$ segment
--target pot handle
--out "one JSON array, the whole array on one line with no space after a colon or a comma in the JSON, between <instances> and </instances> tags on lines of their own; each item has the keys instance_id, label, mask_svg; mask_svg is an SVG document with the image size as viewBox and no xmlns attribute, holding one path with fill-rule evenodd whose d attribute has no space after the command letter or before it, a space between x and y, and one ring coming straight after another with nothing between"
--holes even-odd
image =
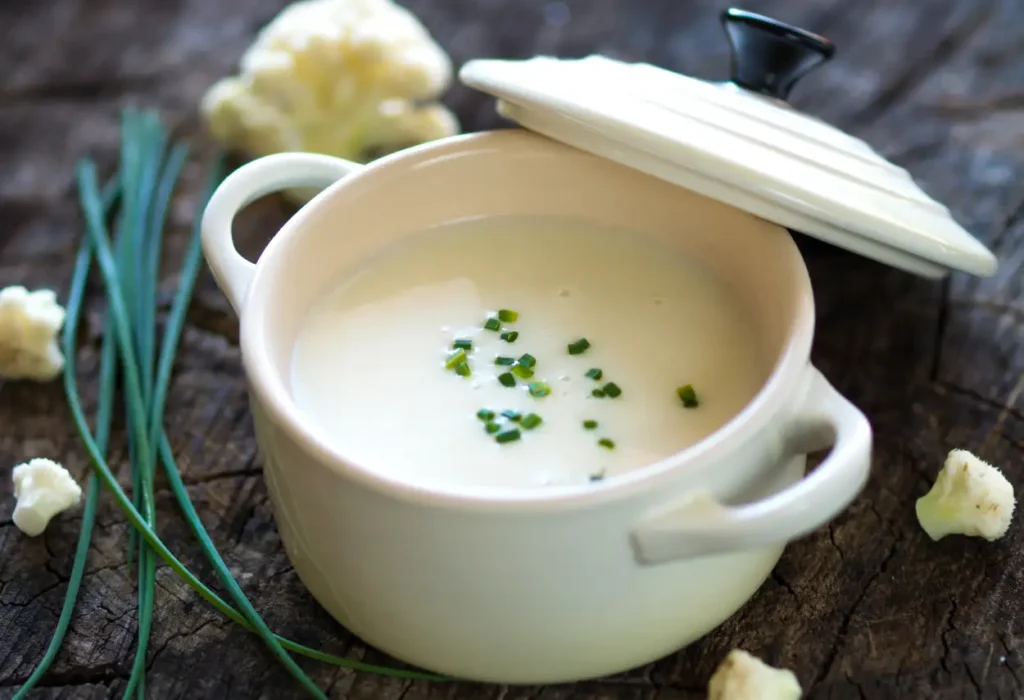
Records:
<instances>
[{"instance_id":1,"label":"pot handle","mask_svg":"<svg viewBox=\"0 0 1024 700\"><path fill-rule=\"evenodd\" d=\"M851 503L863 488L869 475L872 446L872 430L865 416L836 390L815 367L808 366L803 399L790 419L786 432L785 459L832 446L830 453L818 467L794 485L753 503L736 506L723 505L704 493L694 494L686 503L642 524L629 535L635 558L641 565L652 565L683 559L782 544L806 535L832 519Z\"/></svg>"},{"instance_id":2,"label":"pot handle","mask_svg":"<svg viewBox=\"0 0 1024 700\"><path fill-rule=\"evenodd\" d=\"M201 225L203 253L217 283L237 314L241 316L242 306L257 265L243 258L234 246L231 223L239 211L252 202L270 193L293 188L310 188L325 189L340 179L361 169L359 164L332 156L310 153L290 152L269 155L250 162L237 169L223 181L213 194L204 212Z\"/></svg>"}]
</instances>

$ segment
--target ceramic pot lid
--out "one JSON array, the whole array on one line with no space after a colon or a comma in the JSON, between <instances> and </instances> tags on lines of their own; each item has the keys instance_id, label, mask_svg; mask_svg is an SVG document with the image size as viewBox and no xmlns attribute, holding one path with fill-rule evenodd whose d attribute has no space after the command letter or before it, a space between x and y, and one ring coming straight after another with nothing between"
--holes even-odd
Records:
<instances>
[{"instance_id":1,"label":"ceramic pot lid","mask_svg":"<svg viewBox=\"0 0 1024 700\"><path fill-rule=\"evenodd\" d=\"M728 9L722 16L733 54L731 82L719 83L703 81L643 63L627 63L596 55L580 59L561 59L541 56L525 60L478 59L466 63L460 71L461 82L498 98L498 111L521 126L724 202L781 225L921 276L939 277L954 269L989 277L997 270L995 256L954 220L947 208L924 193L905 170L883 158L864 142L820 120L792 109L785 100L797 79L832 56L835 48L827 39L752 13Z\"/></svg>"}]
</instances>

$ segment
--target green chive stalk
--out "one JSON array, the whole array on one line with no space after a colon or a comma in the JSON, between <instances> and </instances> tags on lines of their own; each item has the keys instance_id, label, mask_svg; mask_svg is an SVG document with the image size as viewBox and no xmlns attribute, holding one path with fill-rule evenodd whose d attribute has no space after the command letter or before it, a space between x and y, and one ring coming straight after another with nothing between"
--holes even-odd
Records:
<instances>
[{"instance_id":1,"label":"green chive stalk","mask_svg":"<svg viewBox=\"0 0 1024 700\"><path fill-rule=\"evenodd\" d=\"M388 668L328 654L276 635L266 625L231 574L201 522L184 485L163 426L163 414L177 347L201 262L199 216L194 226L158 356L156 352L156 292L163 230L170 201L188 152L181 143L173 146L162 160L168 142L156 115L125 110L122 172L104 191L102 199L98 193L95 164L84 160L78 167L79 194L88 233L78 255L68 297L62 344L67 361L63 378L69 409L94 467L89 479L81 529L68 587L55 633L42 660L13 698L22 700L46 673L60 649L74 611L91 541L101 486L108 488L139 538L139 641L124 697L144 697L146 648L152 619L155 555L159 557L205 600L230 619L262 638L272 653L314 698L326 697L291 657L290 653L361 672L408 679L442 681L448 678L420 671ZM81 402L73 361L86 285L94 259L98 260L107 293L107 326L104 334L96 426L90 430ZM161 463L180 508L220 580L241 612L234 608L205 585L171 553L155 531L153 500L153 473L156 462ZM128 427L133 497L123 491L105 458L115 398L119 359ZM112 203L119 192L122 196L116 253L105 225ZM202 207L223 176L219 160L203 196ZM124 290L134 283L131 309ZM123 171L142 173L138 178L125 177ZM130 563L134 546L127 552Z\"/></svg>"},{"instance_id":2,"label":"green chive stalk","mask_svg":"<svg viewBox=\"0 0 1024 700\"><path fill-rule=\"evenodd\" d=\"M123 279L132 279L131 269L135 271L135 290L127 295L134 300L131 319L142 382L143 402L148 415L162 420L162 406L158 410L154 395L154 379L157 302L157 285L164 231L170 203L189 150L182 144L175 145L164 160L168 137L157 115L149 110L139 113L127 111L125 115L125 142L123 151L142 154L137 163L137 172L122 179L122 188L136 203L134 220L125 219L118 242L120 271ZM135 659L124 695L127 699L135 690L139 700L144 699L146 656L151 629L155 590L155 555L143 541L139 548L139 630ZM134 480L141 489L135 493L136 508L141 503L150 526L155 528L154 479L158 437L151 428L152 419L142 423L148 439L148 453L140 456L136 441L137 430L133 424L129 429L129 444ZM129 412L129 421L135 415Z\"/></svg>"},{"instance_id":3,"label":"green chive stalk","mask_svg":"<svg viewBox=\"0 0 1024 700\"><path fill-rule=\"evenodd\" d=\"M149 232L146 226L149 216L149 206L166 140L158 120L151 112L140 113L126 109L122 124L122 190L127 212L122 218L117 243L118 271L124 281L126 297L135 301L131 306L134 343L133 348L142 385L141 402L144 410L149 410L153 359L152 340L154 329L146 324L152 324L152 308L155 301L155 283L144 273L145 249ZM146 655L152 624L155 590L155 557L145 541L138 541L138 626L136 651L131 673L122 697L127 700L135 693L138 700L144 700L145 688ZM135 505L140 507L151 527L155 527L152 451L140 437L145 435L135 423L135 412L128 410L128 451L133 478ZM123 363L132 361L129 354L121 353ZM127 402L133 400L126 392Z\"/></svg>"},{"instance_id":4,"label":"green chive stalk","mask_svg":"<svg viewBox=\"0 0 1024 700\"><path fill-rule=\"evenodd\" d=\"M150 162L153 157L160 158L166 146L155 115L148 118L149 142L123 144L123 168L160 173L155 193L140 193L124 199L119 219L122 237L134 221L144 221L144 238L126 242L119 236L116 259L106 229L106 212L98 195L94 163L82 162L78 169L80 197L86 220L88 239L80 254L69 296L64 336L65 353L73 359L85 285L94 254L97 258L107 291L109 325L104 344L107 374L116 379L116 360L120 357L132 452L133 482L139 485L131 499L119 485L104 457L109 428L90 431L81 403L72 362L65 368L64 384L72 416L95 468L89 484L103 484L112 494L148 550L162 558L194 590L232 620L262 637L271 651L313 697L325 697L290 657L290 652L354 670L410 679L448 680L443 676L417 671L386 668L326 654L273 634L238 586L195 512L179 473L161 420L176 349L201 260L198 224L194 228L176 296L169 315L158 362L153 364L155 342L156 286L161 232L176 179L187 156L181 146L174 147L160 170ZM160 462L183 513L225 588L243 612L237 611L207 587L170 552L157 535L151 515L153 468ZM98 487L89 490L73 575L58 629L45 657L30 678L32 685L45 673L59 647L72 613L94 523ZM140 549L140 647L144 647L151 623L152 579ZM138 650L126 697L134 690L141 698L144 691L145 648ZM100 413L112 414L114 378L109 380L109 391L101 385ZM124 260L139 261L141 247L146 275L125 274ZM137 283L130 314L122 282ZM132 137L132 113L128 113L125 131ZM211 180L206 197L219 180L219 173ZM131 186L134 181L121 175L121 183ZM146 128L136 128L136 139L140 131L145 142Z\"/></svg>"},{"instance_id":5,"label":"green chive stalk","mask_svg":"<svg viewBox=\"0 0 1024 700\"><path fill-rule=\"evenodd\" d=\"M121 354L129 416L129 433L135 441L137 456L142 458L143 490L151 493L152 476L151 465L145 463L151 453L149 443L144 399L137 355L133 346L130 322L119 276L121 270L114 259L103 219L97 210L97 197L95 166L88 162L80 165L78 170L83 209L87 218L87 232L97 255L107 291L108 308L114 320L115 337ZM126 499L118 505L131 507L130 518L149 546L169 552L159 540L153 528L151 511L140 514L133 503ZM312 696L326 700L326 696L282 649L278 658ZM147 602L151 613L151 595L147 600L140 595L140 632L139 647L143 646L143 631L142 620ZM132 675L129 680L129 693L133 678L142 687L142 675L135 672L139 656L138 652ZM239 621L251 622L239 614ZM94 462L97 455L90 449Z\"/></svg>"},{"instance_id":6,"label":"green chive stalk","mask_svg":"<svg viewBox=\"0 0 1024 700\"><path fill-rule=\"evenodd\" d=\"M95 472L89 475L83 512L81 528L64 601L53 636L43 657L23 685L14 695L12 700L23 700L45 675L59 652L71 621L83 577L94 528L101 487L99 476ZM101 350L98 405L95 423L95 441L101 452L106 452L112 420L116 379L117 349L108 323ZM80 308L92 259L90 248L87 242L81 246L76 259L72 281L68 294L68 307ZM66 358L65 374L73 372L76 344L70 324L65 324L62 336L63 351ZM110 208L118 192L116 178L105 190L103 201L104 213Z\"/></svg>"},{"instance_id":7,"label":"green chive stalk","mask_svg":"<svg viewBox=\"0 0 1024 700\"><path fill-rule=\"evenodd\" d=\"M259 634L268 629L257 614L252 621L233 608L206 586L174 556L151 528L119 485L99 451L85 424L76 384L72 378L67 387L69 405L88 452L102 479L133 526L162 559L200 595L226 616L249 630ZM116 265L98 204L95 165L88 161L79 165L78 173L82 204L86 219L86 229L97 256L108 293L109 310L115 321L115 332L119 347L131 351L127 313L120 288ZM283 648L309 657L356 670L403 678L440 680L444 677L422 672L386 668L322 653L272 634L273 640ZM180 482L176 466L166 469L168 463L174 463L165 433L161 440L160 453L173 488L177 475L179 501L194 532L202 531L201 541L208 537ZM204 549L222 578L233 582L227 586L237 591L236 604L252 608L211 543ZM135 399L130 402L134 413L139 408L141 392L136 371L132 365L126 372L126 392ZM187 304L183 302L175 305L176 312L168 322L169 329L182 323ZM198 258L198 222L192 238L193 257ZM167 376L173 360L166 356L160 361ZM285 653L286 665L295 665Z\"/></svg>"},{"instance_id":8,"label":"green chive stalk","mask_svg":"<svg viewBox=\"0 0 1024 700\"><path fill-rule=\"evenodd\" d=\"M117 242L116 255L124 293L130 298L134 298L136 273L131 248L131 231L139 217L139 204L136 183L141 165L141 154L139 148L137 111L130 107L121 112L120 164L121 190L121 207L117 217ZM133 502L138 510L146 512L145 505L142 501L143 486L142 481L142 470L136 468L135 452L139 449L133 431L128 429L128 452L131 477ZM130 569L135 559L136 550L143 548L135 531L129 531L127 562ZM126 413L130 416L131 410L124 396ZM138 597L143 598L140 580Z\"/></svg>"}]
</instances>

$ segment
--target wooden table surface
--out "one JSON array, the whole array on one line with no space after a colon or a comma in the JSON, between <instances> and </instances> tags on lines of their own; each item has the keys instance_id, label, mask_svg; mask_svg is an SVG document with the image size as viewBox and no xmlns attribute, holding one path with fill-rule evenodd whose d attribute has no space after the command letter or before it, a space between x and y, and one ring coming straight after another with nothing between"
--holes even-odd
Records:
<instances>
[{"instance_id":1,"label":"wooden table surface","mask_svg":"<svg viewBox=\"0 0 1024 700\"><path fill-rule=\"evenodd\" d=\"M877 433L872 477L863 495L832 524L793 544L756 597L724 625L691 647L633 673L566 686L521 688L397 681L302 662L333 699L686 700L702 698L708 677L726 652L737 645L796 672L809 697L866 699L1024 698L1024 565L1019 524L998 543L955 537L934 544L919 529L912 510L951 448L964 447L1003 467L1011 480L1023 483L1024 405L1017 401L1024 383L1022 276L1024 215L1024 4L1018 0L750 0L747 7L828 35L840 47L837 59L800 83L792 102L858 135L908 170L999 255L1002 270L985 282L959 274L940 282L919 279L801 237L819 304L815 362L838 387L867 413ZM231 70L256 31L280 10L281 0L13 0L0 5L0 283L65 289L82 230L71 173L75 159L92 153L109 169L115 161L119 108L129 102L158 106L181 135L194 137L200 153L211 153L196 117L196 103L209 83ZM196 506L239 581L274 629L311 646L367 660L388 661L333 622L306 593L284 556L260 474L239 360L236 320L205 272L190 314L168 410L168 429ZM726 3L715 0L409 0L458 64L471 57L602 52L715 79L725 77L728 53L717 15ZM55 457L83 479L88 467L58 383L44 385L0 383L0 697L9 698L35 667L52 633L64 594L80 522L78 511L59 518L41 538L25 539L12 524L11 466L34 456ZM212 609L161 566L149 663L150 698L300 698L302 693L254 639ZM102 504L80 601L65 647L34 698L119 698L135 650L135 574L125 563L127 526L108 496ZM158 482L159 532L188 565L214 580L162 482ZM291 210L278 199L265 199L246 212L237 237L253 258ZM447 98L469 131L496 125L491 99L455 87ZM204 170L193 165L173 213L173 245L180 253ZM99 321L93 308L77 360L89 396L95 388ZM123 433L117 432L112 462L124 469Z\"/></svg>"}]
</instances>

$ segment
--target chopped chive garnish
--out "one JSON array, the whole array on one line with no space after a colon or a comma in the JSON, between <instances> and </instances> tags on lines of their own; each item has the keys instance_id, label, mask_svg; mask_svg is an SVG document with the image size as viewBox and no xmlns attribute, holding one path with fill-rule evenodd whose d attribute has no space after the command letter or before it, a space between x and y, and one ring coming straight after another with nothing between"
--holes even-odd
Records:
<instances>
[{"instance_id":1,"label":"chopped chive garnish","mask_svg":"<svg viewBox=\"0 0 1024 700\"><path fill-rule=\"evenodd\" d=\"M446 369L453 369L466 362L467 356L465 350L460 349L455 352L451 353L448 358L445 365Z\"/></svg>"},{"instance_id":2,"label":"chopped chive garnish","mask_svg":"<svg viewBox=\"0 0 1024 700\"><path fill-rule=\"evenodd\" d=\"M568 344L568 351L570 355L579 355L586 351L591 346L588 340L584 338L580 338L575 342Z\"/></svg>"},{"instance_id":3,"label":"chopped chive garnish","mask_svg":"<svg viewBox=\"0 0 1024 700\"><path fill-rule=\"evenodd\" d=\"M466 362L462 362L455 367L455 373L460 376L465 377L471 376L471 370L469 366Z\"/></svg>"},{"instance_id":4,"label":"chopped chive garnish","mask_svg":"<svg viewBox=\"0 0 1024 700\"><path fill-rule=\"evenodd\" d=\"M598 445L607 449L614 449L615 445L614 441L608 438L600 438L598 441Z\"/></svg>"},{"instance_id":5,"label":"chopped chive garnish","mask_svg":"<svg viewBox=\"0 0 1024 700\"><path fill-rule=\"evenodd\" d=\"M599 368L592 368L585 373L585 376L592 379L596 381L602 379L603 375L603 371Z\"/></svg>"},{"instance_id":6,"label":"chopped chive garnish","mask_svg":"<svg viewBox=\"0 0 1024 700\"><path fill-rule=\"evenodd\" d=\"M534 397L540 398L548 396L551 392L551 388L547 383L538 381L539 382L529 382L528 387L529 393Z\"/></svg>"},{"instance_id":7,"label":"chopped chive garnish","mask_svg":"<svg viewBox=\"0 0 1024 700\"><path fill-rule=\"evenodd\" d=\"M493 411L486 409L480 409L476 414L479 420L487 422L490 421L494 418L495 414Z\"/></svg>"},{"instance_id":8,"label":"chopped chive garnish","mask_svg":"<svg viewBox=\"0 0 1024 700\"><path fill-rule=\"evenodd\" d=\"M692 385L688 384L679 388L675 391L686 408L694 408L699 406L699 400L695 391Z\"/></svg>"},{"instance_id":9,"label":"chopped chive garnish","mask_svg":"<svg viewBox=\"0 0 1024 700\"><path fill-rule=\"evenodd\" d=\"M515 364L515 359L511 357L497 356L495 359L495 365L510 366Z\"/></svg>"},{"instance_id":10,"label":"chopped chive garnish","mask_svg":"<svg viewBox=\"0 0 1024 700\"><path fill-rule=\"evenodd\" d=\"M506 372L501 374L497 377L498 381L505 387L514 387L516 383L515 377L510 373Z\"/></svg>"},{"instance_id":11,"label":"chopped chive garnish","mask_svg":"<svg viewBox=\"0 0 1024 700\"><path fill-rule=\"evenodd\" d=\"M521 425L524 429L531 430L537 427L543 422L541 417L534 413L529 413L521 419Z\"/></svg>"},{"instance_id":12,"label":"chopped chive garnish","mask_svg":"<svg viewBox=\"0 0 1024 700\"><path fill-rule=\"evenodd\" d=\"M598 428L598 423L596 420L588 419L583 421L582 425L583 425L584 429L588 430L592 430Z\"/></svg>"},{"instance_id":13,"label":"chopped chive garnish","mask_svg":"<svg viewBox=\"0 0 1024 700\"><path fill-rule=\"evenodd\" d=\"M522 379L529 379L534 376L534 372L527 367L517 364L511 368L511 372L517 376Z\"/></svg>"},{"instance_id":14,"label":"chopped chive garnish","mask_svg":"<svg viewBox=\"0 0 1024 700\"><path fill-rule=\"evenodd\" d=\"M622 391L615 383L609 381L603 388L603 390L608 397L615 398L621 395Z\"/></svg>"},{"instance_id":15,"label":"chopped chive garnish","mask_svg":"<svg viewBox=\"0 0 1024 700\"><path fill-rule=\"evenodd\" d=\"M592 390L592 396L596 398L604 398L606 395L604 390L598 388Z\"/></svg>"},{"instance_id":16,"label":"chopped chive garnish","mask_svg":"<svg viewBox=\"0 0 1024 700\"><path fill-rule=\"evenodd\" d=\"M520 430L514 428L506 431L497 433L495 437L496 442L501 443L506 443L519 440L521 436Z\"/></svg>"},{"instance_id":17,"label":"chopped chive garnish","mask_svg":"<svg viewBox=\"0 0 1024 700\"><path fill-rule=\"evenodd\" d=\"M500 331L500 321L495 317L489 317L485 322L483 327L488 330L495 331Z\"/></svg>"},{"instance_id":18,"label":"chopped chive garnish","mask_svg":"<svg viewBox=\"0 0 1024 700\"><path fill-rule=\"evenodd\" d=\"M503 340L509 343L514 343L517 339L519 335L518 331L507 331L501 333L500 336L501 340Z\"/></svg>"},{"instance_id":19,"label":"chopped chive garnish","mask_svg":"<svg viewBox=\"0 0 1024 700\"><path fill-rule=\"evenodd\" d=\"M529 368L533 368L536 364L536 359L531 355L527 353L522 355L518 360L518 364L524 367Z\"/></svg>"},{"instance_id":20,"label":"chopped chive garnish","mask_svg":"<svg viewBox=\"0 0 1024 700\"><path fill-rule=\"evenodd\" d=\"M512 323L517 321L519 316L518 312L511 310L503 309L498 311L498 318L501 322L508 323Z\"/></svg>"},{"instance_id":21,"label":"chopped chive garnish","mask_svg":"<svg viewBox=\"0 0 1024 700\"><path fill-rule=\"evenodd\" d=\"M606 474L602 471L603 472L599 472L589 475L589 482L596 482L604 480Z\"/></svg>"},{"instance_id":22,"label":"chopped chive garnish","mask_svg":"<svg viewBox=\"0 0 1024 700\"><path fill-rule=\"evenodd\" d=\"M517 422L521 420L521 415L519 412L512 410L505 410L500 414L504 417L513 422Z\"/></svg>"},{"instance_id":23,"label":"chopped chive garnish","mask_svg":"<svg viewBox=\"0 0 1024 700\"><path fill-rule=\"evenodd\" d=\"M589 341L585 338L580 338L567 346L570 355L576 355L584 353L590 346Z\"/></svg>"},{"instance_id":24,"label":"chopped chive garnish","mask_svg":"<svg viewBox=\"0 0 1024 700\"><path fill-rule=\"evenodd\" d=\"M492 434L497 433L500 429L500 425L494 422L487 422L485 425L485 430L488 434Z\"/></svg>"},{"instance_id":25,"label":"chopped chive garnish","mask_svg":"<svg viewBox=\"0 0 1024 700\"><path fill-rule=\"evenodd\" d=\"M456 339L453 343L452 347L455 349L468 350L472 348L472 339Z\"/></svg>"}]
</instances>

